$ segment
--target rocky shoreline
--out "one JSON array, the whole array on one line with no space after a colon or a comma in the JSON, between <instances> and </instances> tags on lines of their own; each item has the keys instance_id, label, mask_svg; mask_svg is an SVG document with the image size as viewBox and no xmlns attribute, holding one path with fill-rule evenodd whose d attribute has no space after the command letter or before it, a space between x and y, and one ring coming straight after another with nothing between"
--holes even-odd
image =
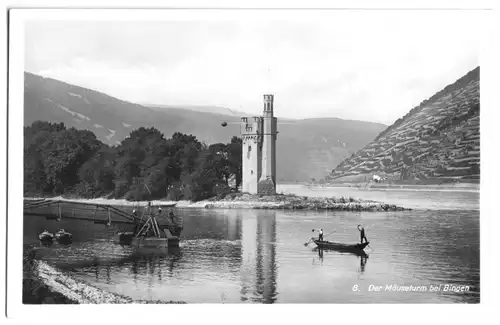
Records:
<instances>
[{"instance_id":1,"label":"rocky shoreline","mask_svg":"<svg viewBox=\"0 0 500 325\"><path fill-rule=\"evenodd\" d=\"M263 195L243 193L232 193L227 195L213 198L197 202L185 201L174 201L154 200L150 202L154 206L166 206L171 205L177 208L195 208L218 209L260 209L283 210L333 210L356 211L409 211L411 209L376 201L366 200L350 197L312 197L298 196L290 194ZM107 204L117 206L147 206L148 201L135 202L118 199L66 199L62 197L45 198L45 200L59 200L69 202ZM25 198L25 200L36 200L36 198Z\"/></svg>"},{"instance_id":2,"label":"rocky shoreline","mask_svg":"<svg viewBox=\"0 0 500 325\"><path fill-rule=\"evenodd\" d=\"M245 209L304 210L334 210L357 211L407 211L411 209L375 201L363 200L351 197L334 197L330 198L322 197L307 197L291 195L274 195L268 196L245 194L229 196L221 199L212 201L204 202L204 208L221 209L230 209L234 208Z\"/></svg>"},{"instance_id":3,"label":"rocky shoreline","mask_svg":"<svg viewBox=\"0 0 500 325\"><path fill-rule=\"evenodd\" d=\"M134 300L128 297L108 292L90 285L81 281L78 281L40 260L25 261L25 272L23 280L23 303L28 304L129 304L133 303L138 304L182 304L185 302L167 301ZM27 267L30 271L26 271Z\"/></svg>"}]
</instances>

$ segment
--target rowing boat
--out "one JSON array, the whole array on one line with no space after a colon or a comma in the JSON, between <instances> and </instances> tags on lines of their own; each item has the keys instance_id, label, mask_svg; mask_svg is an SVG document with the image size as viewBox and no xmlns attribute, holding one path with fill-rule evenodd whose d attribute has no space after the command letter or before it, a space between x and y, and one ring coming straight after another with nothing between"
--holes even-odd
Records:
<instances>
[{"instance_id":1,"label":"rowing boat","mask_svg":"<svg viewBox=\"0 0 500 325\"><path fill-rule=\"evenodd\" d=\"M72 234L68 232L63 229L59 229L56 233L55 235L55 239L60 243L71 243L72 241Z\"/></svg>"},{"instance_id":2,"label":"rowing boat","mask_svg":"<svg viewBox=\"0 0 500 325\"><path fill-rule=\"evenodd\" d=\"M330 249L339 251L352 252L359 252L363 251L365 247L370 243L368 242L360 244L346 244L338 243L327 241L321 241L316 238L312 238L313 242L321 249Z\"/></svg>"},{"instance_id":3,"label":"rowing boat","mask_svg":"<svg viewBox=\"0 0 500 325\"><path fill-rule=\"evenodd\" d=\"M40 241L45 242L52 242L54 238L54 234L51 233L46 230L45 231L39 234L38 236Z\"/></svg>"}]
</instances>

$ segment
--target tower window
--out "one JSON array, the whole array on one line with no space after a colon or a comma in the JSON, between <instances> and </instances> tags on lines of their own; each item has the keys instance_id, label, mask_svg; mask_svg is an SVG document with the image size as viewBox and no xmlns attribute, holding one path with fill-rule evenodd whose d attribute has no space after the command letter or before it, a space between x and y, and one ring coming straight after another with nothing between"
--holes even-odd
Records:
<instances>
[{"instance_id":1,"label":"tower window","mask_svg":"<svg viewBox=\"0 0 500 325\"><path fill-rule=\"evenodd\" d=\"M251 153L251 146L248 146L247 157L247 159L250 159Z\"/></svg>"}]
</instances>

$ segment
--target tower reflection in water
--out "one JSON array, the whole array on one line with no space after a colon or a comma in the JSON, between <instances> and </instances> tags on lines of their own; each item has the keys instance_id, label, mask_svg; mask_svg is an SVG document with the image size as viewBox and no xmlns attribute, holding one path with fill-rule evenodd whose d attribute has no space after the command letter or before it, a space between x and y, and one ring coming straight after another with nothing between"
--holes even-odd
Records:
<instances>
[{"instance_id":1,"label":"tower reflection in water","mask_svg":"<svg viewBox=\"0 0 500 325\"><path fill-rule=\"evenodd\" d=\"M120 286L120 293L139 298L173 300L184 300L198 302L207 302L221 292L225 301L234 302L273 303L277 301L277 290L276 223L276 213L272 211L231 210L223 214L185 217L190 226L180 248L158 249L137 249L129 247L122 248L113 243L99 242L98 247L88 253L96 258L86 258L78 262L72 262L69 267L85 275L92 274L95 280L106 285ZM197 292L201 288L206 289L202 298ZM171 286L172 290L166 290Z\"/></svg>"},{"instance_id":2,"label":"tower reflection in water","mask_svg":"<svg viewBox=\"0 0 500 325\"><path fill-rule=\"evenodd\" d=\"M277 278L276 249L276 211L253 211L242 216L242 237L241 241L242 249L241 272L241 300L246 301L266 303L275 303L277 296Z\"/></svg>"}]
</instances>

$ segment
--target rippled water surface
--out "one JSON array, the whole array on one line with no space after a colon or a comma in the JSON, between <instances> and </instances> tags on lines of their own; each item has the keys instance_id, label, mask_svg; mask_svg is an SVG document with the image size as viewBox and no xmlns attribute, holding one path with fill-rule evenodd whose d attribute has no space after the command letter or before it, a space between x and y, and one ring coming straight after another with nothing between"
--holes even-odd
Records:
<instances>
[{"instance_id":1,"label":"rippled water surface","mask_svg":"<svg viewBox=\"0 0 500 325\"><path fill-rule=\"evenodd\" d=\"M175 211L184 216L185 228L180 248L167 250L137 250L111 242L115 229L82 221L48 221L41 217L24 216L24 244L38 244L37 234L45 229L53 231L60 226L73 233L75 242L70 246L37 247L38 257L69 273L100 288L139 299L180 300L190 303L208 302L311 303L380 303L388 302L427 303L479 302L479 209L466 209L463 202L478 201L477 193L455 195L456 209L449 198L445 209L419 210L407 212L297 212L254 210L221 210L187 209ZM359 241L356 224L364 224L371 248L366 249L369 258L332 251L317 251L314 244L304 245L312 235L311 228L324 227L327 239L345 243L354 243ZM385 290L385 285L441 286L442 290L433 292L401 292ZM444 285L469 286L469 292L444 292ZM381 291L369 291L370 284L384 286ZM360 290L353 291L355 284Z\"/></svg>"}]
</instances>

